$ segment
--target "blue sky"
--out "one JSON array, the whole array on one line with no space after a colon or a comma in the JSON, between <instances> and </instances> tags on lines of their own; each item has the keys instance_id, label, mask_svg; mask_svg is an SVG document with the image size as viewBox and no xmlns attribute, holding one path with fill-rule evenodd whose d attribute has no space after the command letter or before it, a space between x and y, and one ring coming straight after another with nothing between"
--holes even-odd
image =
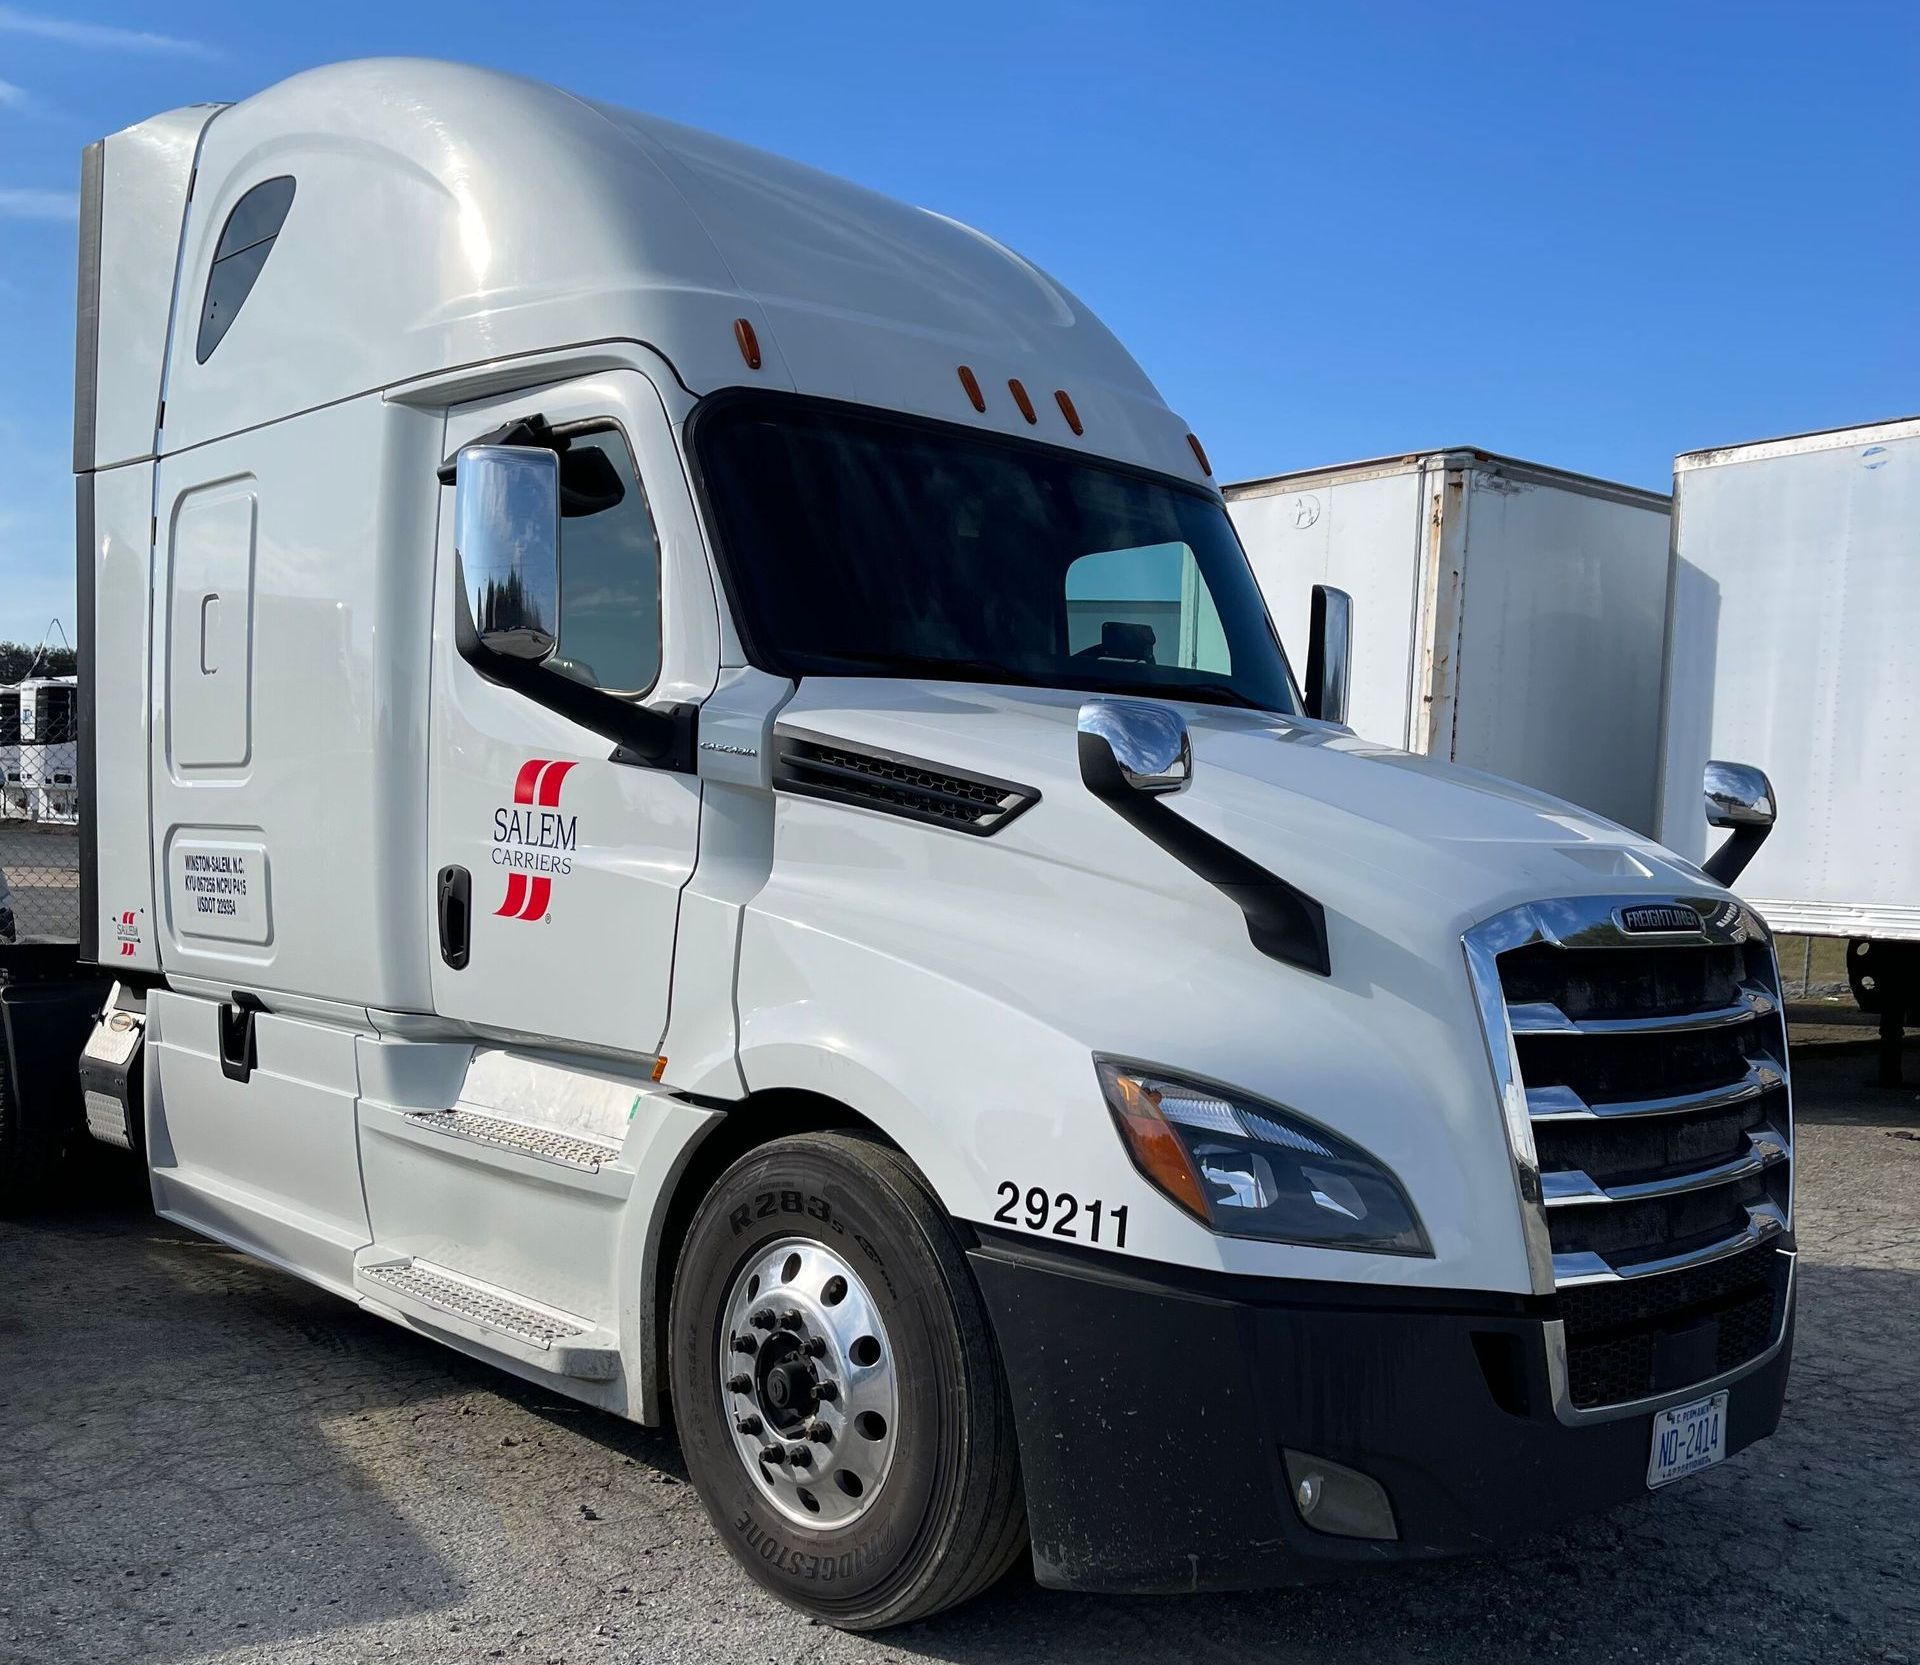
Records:
<instances>
[{"instance_id":1,"label":"blue sky","mask_svg":"<svg viewBox=\"0 0 1920 1665\"><path fill-rule=\"evenodd\" d=\"M757 5L401 3L134 5L40 0L0 6L0 637L38 638L50 615L72 628L70 434L75 179L82 144L167 106L240 97L312 63L385 52L453 56L500 65L757 143L980 225L1056 274L1105 317L1205 440L1224 479L1433 445L1469 443L1641 484L1665 485L1676 450L1920 411L1920 7L1908 2L1730 5L1055 3Z\"/></svg>"}]
</instances>

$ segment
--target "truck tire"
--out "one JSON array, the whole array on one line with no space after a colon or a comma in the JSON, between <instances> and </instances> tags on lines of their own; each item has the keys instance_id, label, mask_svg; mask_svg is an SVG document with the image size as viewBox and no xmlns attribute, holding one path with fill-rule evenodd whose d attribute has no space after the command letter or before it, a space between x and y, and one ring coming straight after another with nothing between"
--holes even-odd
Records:
<instances>
[{"instance_id":1,"label":"truck tire","mask_svg":"<svg viewBox=\"0 0 1920 1665\"><path fill-rule=\"evenodd\" d=\"M752 1577L785 1602L840 1628L869 1631L916 1620L971 1598L1008 1572L1027 1542L1012 1409L996 1344L955 1231L920 1174L895 1150L859 1134L825 1133L788 1137L750 1152L724 1174L694 1216L676 1272L670 1319L670 1386L684 1459L715 1528Z\"/></svg>"}]
</instances>

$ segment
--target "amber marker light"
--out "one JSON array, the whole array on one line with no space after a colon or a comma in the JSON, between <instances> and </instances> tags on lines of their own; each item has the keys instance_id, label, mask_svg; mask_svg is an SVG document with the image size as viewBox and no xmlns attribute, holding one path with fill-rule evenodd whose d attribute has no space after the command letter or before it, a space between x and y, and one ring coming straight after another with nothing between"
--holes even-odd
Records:
<instances>
[{"instance_id":1,"label":"amber marker light","mask_svg":"<svg viewBox=\"0 0 1920 1665\"><path fill-rule=\"evenodd\" d=\"M963 388L976 411L984 413L986 409L986 403L981 389L973 371L966 364L958 367L958 376Z\"/></svg>"},{"instance_id":2,"label":"amber marker light","mask_svg":"<svg viewBox=\"0 0 1920 1665\"><path fill-rule=\"evenodd\" d=\"M1207 456L1201 443L1194 434L1189 433L1186 437L1193 454L1203 472L1209 479L1213 472Z\"/></svg>"},{"instance_id":3,"label":"amber marker light","mask_svg":"<svg viewBox=\"0 0 1920 1665\"><path fill-rule=\"evenodd\" d=\"M663 1055L657 1058L651 1072L651 1078L653 1082L658 1083L662 1081L668 1065L668 1059Z\"/></svg>"},{"instance_id":4,"label":"amber marker light","mask_svg":"<svg viewBox=\"0 0 1920 1665\"><path fill-rule=\"evenodd\" d=\"M1073 402L1065 389L1057 390L1054 397L1071 431L1077 436L1083 435L1084 429Z\"/></svg>"},{"instance_id":5,"label":"amber marker light","mask_svg":"<svg viewBox=\"0 0 1920 1665\"><path fill-rule=\"evenodd\" d=\"M1112 1116L1137 1168L1153 1185L1204 1224L1212 1223L1202 1183L1184 1144L1161 1113L1158 1093L1120 1065L1101 1061L1097 1069Z\"/></svg>"},{"instance_id":6,"label":"amber marker light","mask_svg":"<svg viewBox=\"0 0 1920 1665\"><path fill-rule=\"evenodd\" d=\"M744 317L735 319L734 328L736 341L744 361L749 369L757 371L762 367L762 356L756 333L750 321Z\"/></svg>"},{"instance_id":7,"label":"amber marker light","mask_svg":"<svg viewBox=\"0 0 1920 1665\"><path fill-rule=\"evenodd\" d=\"M1021 382L1016 378L1009 380L1008 385L1017 406L1025 420L1031 425L1037 423L1037 414L1030 398Z\"/></svg>"}]
</instances>

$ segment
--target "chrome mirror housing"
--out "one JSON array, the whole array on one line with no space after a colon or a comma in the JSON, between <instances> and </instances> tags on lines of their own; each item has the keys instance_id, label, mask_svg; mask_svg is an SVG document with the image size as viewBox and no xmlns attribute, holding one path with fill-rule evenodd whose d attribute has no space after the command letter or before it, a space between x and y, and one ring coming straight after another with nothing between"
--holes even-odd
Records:
<instances>
[{"instance_id":1,"label":"chrome mirror housing","mask_svg":"<svg viewBox=\"0 0 1920 1665\"><path fill-rule=\"evenodd\" d=\"M1716 760L1706 763L1703 780L1705 817L1711 827L1729 829L1732 835L1703 863L1703 871L1720 883L1729 886L1746 868L1776 822L1776 801L1769 780L1762 770L1749 765Z\"/></svg>"},{"instance_id":2,"label":"chrome mirror housing","mask_svg":"<svg viewBox=\"0 0 1920 1665\"><path fill-rule=\"evenodd\" d=\"M1083 703L1077 716L1083 756L1089 739L1104 747L1125 786L1143 794L1159 795L1181 791L1189 784L1192 773L1191 741L1185 719L1170 707L1152 702L1113 698L1096 698Z\"/></svg>"},{"instance_id":3,"label":"chrome mirror housing","mask_svg":"<svg viewBox=\"0 0 1920 1665\"><path fill-rule=\"evenodd\" d=\"M1311 617L1305 696L1308 716L1345 726L1348 711L1352 637L1352 602L1347 592L1325 585L1315 585L1312 590Z\"/></svg>"},{"instance_id":4,"label":"chrome mirror housing","mask_svg":"<svg viewBox=\"0 0 1920 1665\"><path fill-rule=\"evenodd\" d=\"M473 446L459 453L456 472L455 549L469 611L480 646L496 656L537 665L549 659L557 647L560 591L559 549L561 516L558 454L548 449L517 446Z\"/></svg>"},{"instance_id":5,"label":"chrome mirror housing","mask_svg":"<svg viewBox=\"0 0 1920 1665\"><path fill-rule=\"evenodd\" d=\"M1715 760L1706 763L1703 780L1705 816L1710 826L1717 828L1770 827L1776 819L1774 795L1768 778L1764 772L1750 765Z\"/></svg>"}]
</instances>

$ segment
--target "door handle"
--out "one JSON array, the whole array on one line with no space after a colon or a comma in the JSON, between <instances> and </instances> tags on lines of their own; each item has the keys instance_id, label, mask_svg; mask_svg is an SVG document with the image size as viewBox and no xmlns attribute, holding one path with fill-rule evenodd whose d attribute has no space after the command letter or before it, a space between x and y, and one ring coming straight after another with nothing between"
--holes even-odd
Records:
<instances>
[{"instance_id":1,"label":"door handle","mask_svg":"<svg viewBox=\"0 0 1920 1665\"><path fill-rule=\"evenodd\" d=\"M450 865L440 869L437 885L440 949L444 962L453 970L464 969L469 962L471 915L471 874L464 866Z\"/></svg>"},{"instance_id":2,"label":"door handle","mask_svg":"<svg viewBox=\"0 0 1920 1665\"><path fill-rule=\"evenodd\" d=\"M222 1005L218 1013L218 1035L222 1070L227 1079L243 1085L249 1082L258 1061L255 1016L263 1007L257 997L236 992L231 1002Z\"/></svg>"},{"instance_id":3,"label":"door handle","mask_svg":"<svg viewBox=\"0 0 1920 1665\"><path fill-rule=\"evenodd\" d=\"M200 613L200 669L203 675L214 675L220 667L214 662L213 653L220 600L218 593L208 593L202 597Z\"/></svg>"}]
</instances>

